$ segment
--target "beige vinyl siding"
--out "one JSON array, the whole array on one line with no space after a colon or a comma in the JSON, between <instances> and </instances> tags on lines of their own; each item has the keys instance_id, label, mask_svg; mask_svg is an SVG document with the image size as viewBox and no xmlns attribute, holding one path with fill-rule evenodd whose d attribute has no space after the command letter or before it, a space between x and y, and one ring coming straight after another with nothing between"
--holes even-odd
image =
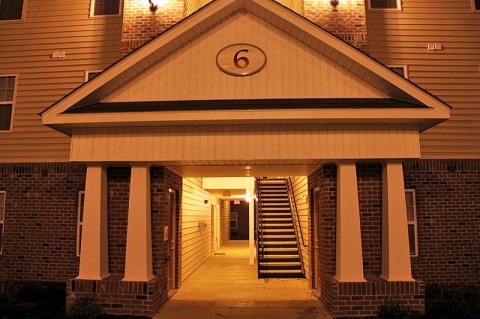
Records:
<instances>
[{"instance_id":1,"label":"beige vinyl siding","mask_svg":"<svg viewBox=\"0 0 480 319\"><path fill-rule=\"evenodd\" d=\"M213 162L246 160L251 162L257 160L298 160L296 161L323 159L414 158L419 157L419 145L418 132L415 127L409 127L390 125L306 125L247 125L225 126L176 126L144 128L80 129L74 131L72 143L71 160L92 162L125 161L166 161L170 164L191 163L198 165L209 165ZM243 149L237 145L244 145Z\"/></svg>"},{"instance_id":2,"label":"beige vinyl siding","mask_svg":"<svg viewBox=\"0 0 480 319\"><path fill-rule=\"evenodd\" d=\"M114 16L89 18L90 0L72 1L26 0L25 16L23 22L0 22L0 74L16 74L18 83L13 120L13 131L8 133L0 132L0 162L32 162L69 161L70 138L42 125L39 113L84 82L84 70L96 70L106 68L120 57L120 42L122 17ZM57 60L51 58L53 51L65 51L66 59Z\"/></svg>"},{"instance_id":3,"label":"beige vinyl siding","mask_svg":"<svg viewBox=\"0 0 480 319\"><path fill-rule=\"evenodd\" d=\"M309 237L309 214L308 191L308 176L293 176L292 179L292 186L294 193L296 203L301 227L301 231L303 235L303 243L297 228L297 233L299 237L300 248L302 257L304 263L305 275L307 279L311 279L311 268L310 266L311 262L310 258Z\"/></svg>"},{"instance_id":4,"label":"beige vinyl siding","mask_svg":"<svg viewBox=\"0 0 480 319\"><path fill-rule=\"evenodd\" d=\"M195 178L184 178L182 190L182 244L182 263L181 276L182 280L186 279L202 264L212 255L211 217L211 205L219 204L219 200L208 192L202 189L202 180ZM205 228L201 227L204 222ZM203 202L208 199L208 203Z\"/></svg>"},{"instance_id":5,"label":"beige vinyl siding","mask_svg":"<svg viewBox=\"0 0 480 319\"><path fill-rule=\"evenodd\" d=\"M221 200L220 207L220 225L221 229L220 236L220 246L224 245L224 244L230 240L230 201L228 200Z\"/></svg>"},{"instance_id":6,"label":"beige vinyl siding","mask_svg":"<svg viewBox=\"0 0 480 319\"><path fill-rule=\"evenodd\" d=\"M376 98L387 97L384 93L350 73L329 59L296 40L285 35L282 31L250 14L236 14L184 46L127 83L101 101L104 102L179 100L257 99L274 98L334 98L338 97L349 98ZM220 70L216 63L215 57L220 50L234 42L241 43L251 43L262 48L268 57L265 68L253 76L241 77L228 75Z\"/></svg>"},{"instance_id":7,"label":"beige vinyl siding","mask_svg":"<svg viewBox=\"0 0 480 319\"><path fill-rule=\"evenodd\" d=\"M472 11L472 0L447 1L429 0L418 1L412 0L403 0L403 11L367 11L367 19L369 46L369 54L388 65L408 65L409 79L443 100L452 106L451 119L427 131L420 135L422 158L480 158L480 13ZM438 43L444 48L439 51L427 51L427 44Z\"/></svg>"}]
</instances>

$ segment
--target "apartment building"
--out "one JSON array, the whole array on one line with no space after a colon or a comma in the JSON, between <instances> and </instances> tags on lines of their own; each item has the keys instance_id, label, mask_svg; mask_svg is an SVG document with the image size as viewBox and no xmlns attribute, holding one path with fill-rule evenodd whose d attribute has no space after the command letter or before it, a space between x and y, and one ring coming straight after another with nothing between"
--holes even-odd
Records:
<instances>
[{"instance_id":1,"label":"apartment building","mask_svg":"<svg viewBox=\"0 0 480 319\"><path fill-rule=\"evenodd\" d=\"M230 199L256 193L265 177L285 177L296 213L295 234L304 276L333 317L372 315L384 298L398 299L414 309L424 311L424 288L430 284L479 283L480 277L480 4L478 0L435 1L431 0L215 0L86 0L65 2L57 0L0 0L0 272L6 281L65 281L69 303L81 296L95 297L109 314L154 315L174 290L230 237ZM262 262L258 250L250 262ZM265 269L264 274L275 274L276 269Z\"/></svg>"}]
</instances>

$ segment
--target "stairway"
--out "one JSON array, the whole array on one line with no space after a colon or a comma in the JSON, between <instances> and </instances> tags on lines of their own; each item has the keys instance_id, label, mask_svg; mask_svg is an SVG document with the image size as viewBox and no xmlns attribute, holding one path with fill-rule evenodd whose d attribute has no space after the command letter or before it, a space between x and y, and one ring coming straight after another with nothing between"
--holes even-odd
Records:
<instances>
[{"instance_id":1,"label":"stairway","mask_svg":"<svg viewBox=\"0 0 480 319\"><path fill-rule=\"evenodd\" d=\"M257 186L258 208L258 237L257 241L258 249L258 274L259 278L303 278L304 276L300 259L300 255L298 241L295 232L292 213L290 206L289 197L287 186L285 179L257 179Z\"/></svg>"}]
</instances>

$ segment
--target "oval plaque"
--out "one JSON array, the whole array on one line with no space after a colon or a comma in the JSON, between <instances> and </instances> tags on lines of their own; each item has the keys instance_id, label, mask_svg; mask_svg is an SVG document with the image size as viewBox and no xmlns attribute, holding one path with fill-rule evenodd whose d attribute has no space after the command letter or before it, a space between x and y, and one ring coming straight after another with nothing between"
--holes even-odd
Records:
<instances>
[{"instance_id":1,"label":"oval plaque","mask_svg":"<svg viewBox=\"0 0 480 319\"><path fill-rule=\"evenodd\" d=\"M216 61L219 68L224 72L230 75L239 76L246 76L254 74L260 71L265 67L267 60L266 55L263 50L256 46L244 43L239 43L230 45L224 48L217 54Z\"/></svg>"}]
</instances>

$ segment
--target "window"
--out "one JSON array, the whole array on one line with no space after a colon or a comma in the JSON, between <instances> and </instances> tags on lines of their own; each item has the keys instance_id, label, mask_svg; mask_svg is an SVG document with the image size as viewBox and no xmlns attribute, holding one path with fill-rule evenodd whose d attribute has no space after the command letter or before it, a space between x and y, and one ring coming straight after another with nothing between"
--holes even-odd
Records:
<instances>
[{"instance_id":1,"label":"window","mask_svg":"<svg viewBox=\"0 0 480 319\"><path fill-rule=\"evenodd\" d=\"M473 2L474 10L479 11L480 9L480 0L473 0Z\"/></svg>"},{"instance_id":2,"label":"window","mask_svg":"<svg viewBox=\"0 0 480 319\"><path fill-rule=\"evenodd\" d=\"M369 0L369 9L401 9L400 0Z\"/></svg>"},{"instance_id":3,"label":"window","mask_svg":"<svg viewBox=\"0 0 480 319\"><path fill-rule=\"evenodd\" d=\"M22 0L0 0L0 21L9 20L21 20L22 18L24 1Z\"/></svg>"},{"instance_id":4,"label":"window","mask_svg":"<svg viewBox=\"0 0 480 319\"><path fill-rule=\"evenodd\" d=\"M15 76L0 76L0 131L11 131L11 123L14 97L15 89Z\"/></svg>"},{"instance_id":5,"label":"window","mask_svg":"<svg viewBox=\"0 0 480 319\"><path fill-rule=\"evenodd\" d=\"M76 250L76 255L80 257L81 247L81 243L83 227L84 208L85 192L81 190L78 194L77 216L77 229Z\"/></svg>"},{"instance_id":6,"label":"window","mask_svg":"<svg viewBox=\"0 0 480 319\"><path fill-rule=\"evenodd\" d=\"M398 74L402 76L403 77L408 78L407 69L407 67L405 66L389 66L388 68Z\"/></svg>"},{"instance_id":7,"label":"window","mask_svg":"<svg viewBox=\"0 0 480 319\"><path fill-rule=\"evenodd\" d=\"M94 78L95 77L103 71L85 71L85 82L87 82Z\"/></svg>"},{"instance_id":8,"label":"window","mask_svg":"<svg viewBox=\"0 0 480 319\"><path fill-rule=\"evenodd\" d=\"M407 216L408 230L409 242L410 252L411 256L418 256L418 244L417 227L416 204L416 195L414 189L408 189L405 191Z\"/></svg>"},{"instance_id":9,"label":"window","mask_svg":"<svg viewBox=\"0 0 480 319\"><path fill-rule=\"evenodd\" d=\"M7 192L4 191L0 192L0 254L2 254L3 240L4 228L4 224L6 197L6 193Z\"/></svg>"},{"instance_id":10,"label":"window","mask_svg":"<svg viewBox=\"0 0 480 319\"><path fill-rule=\"evenodd\" d=\"M236 212L231 212L230 215L230 228L232 229L236 229L238 226L238 213Z\"/></svg>"},{"instance_id":11,"label":"window","mask_svg":"<svg viewBox=\"0 0 480 319\"><path fill-rule=\"evenodd\" d=\"M121 0L92 0L91 11L91 16L113 15L119 15L121 10Z\"/></svg>"}]
</instances>

